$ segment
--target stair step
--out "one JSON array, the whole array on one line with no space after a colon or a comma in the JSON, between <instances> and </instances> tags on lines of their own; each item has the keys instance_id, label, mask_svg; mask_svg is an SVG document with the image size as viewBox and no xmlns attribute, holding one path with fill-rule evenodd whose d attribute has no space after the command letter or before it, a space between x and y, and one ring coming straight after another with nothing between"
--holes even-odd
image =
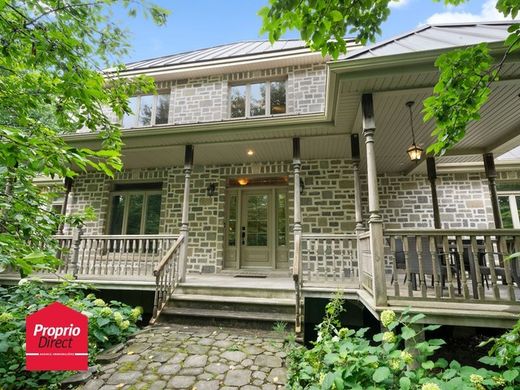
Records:
<instances>
[{"instance_id":1,"label":"stair step","mask_svg":"<svg viewBox=\"0 0 520 390\"><path fill-rule=\"evenodd\" d=\"M251 321L274 322L279 322L294 323L294 315L279 313L253 312L249 311L230 311L207 309L178 308L166 307L161 314L162 320L166 319L170 316L174 318L177 317L190 317L231 320L244 321L242 320Z\"/></svg>"},{"instance_id":2,"label":"stair step","mask_svg":"<svg viewBox=\"0 0 520 390\"><path fill-rule=\"evenodd\" d=\"M255 305L290 306L295 306L295 299L279 298L262 298L254 297L232 296L209 295L197 294L178 294L174 292L171 301L190 301L200 302L200 301L212 303L223 303L246 304Z\"/></svg>"},{"instance_id":3,"label":"stair step","mask_svg":"<svg viewBox=\"0 0 520 390\"><path fill-rule=\"evenodd\" d=\"M294 289L272 288L265 288L241 286L216 286L187 283L182 283L176 287L175 293L179 294L194 295L218 296L241 297L256 298L279 299L294 299Z\"/></svg>"}]
</instances>

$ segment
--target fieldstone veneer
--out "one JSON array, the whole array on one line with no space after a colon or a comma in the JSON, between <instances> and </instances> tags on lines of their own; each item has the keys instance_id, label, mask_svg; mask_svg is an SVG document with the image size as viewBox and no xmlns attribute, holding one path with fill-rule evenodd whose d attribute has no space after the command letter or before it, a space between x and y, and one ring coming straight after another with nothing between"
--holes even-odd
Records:
<instances>
[{"instance_id":1,"label":"fieldstone veneer","mask_svg":"<svg viewBox=\"0 0 520 390\"><path fill-rule=\"evenodd\" d=\"M275 162L220 166L195 166L191 179L189 224L190 230L190 241L188 271L208 273L219 271L223 265L223 252L226 182L226 178L247 175L260 175L289 176L289 209L290 231L292 231L293 198L291 164L287 162ZM302 161L302 176L305 188L301 197L303 233L337 233L352 232L355 227L353 172L351 163L343 159ZM159 233L179 233L184 176L181 167L149 169L129 170L117 174L114 181L101 174L91 173L80 176L75 182L68 212L78 212L89 206L93 208L97 217L95 221L87 222L85 231L91 234L103 234L107 232L110 192L114 182L163 182L161 215ZM483 173L460 174L439 174L438 190L443 228L489 228L494 227L486 180ZM406 176L392 175L381 175L378 180L382 215L386 228L433 228L430 187L426 177L419 175ZM368 214L366 178L362 177L363 203L365 222ZM501 181L520 179L520 172L501 172L499 177ZM207 197L206 189L211 182L217 184L217 196Z\"/></svg>"}]
</instances>

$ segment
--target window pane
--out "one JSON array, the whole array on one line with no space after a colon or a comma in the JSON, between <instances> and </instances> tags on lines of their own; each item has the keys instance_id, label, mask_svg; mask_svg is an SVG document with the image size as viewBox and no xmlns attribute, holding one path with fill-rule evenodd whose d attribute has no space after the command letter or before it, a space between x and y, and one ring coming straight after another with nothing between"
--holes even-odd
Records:
<instances>
[{"instance_id":1,"label":"window pane","mask_svg":"<svg viewBox=\"0 0 520 390\"><path fill-rule=\"evenodd\" d=\"M125 197L121 195L117 195L112 197L111 208L111 219L109 227L109 234L122 234L122 232Z\"/></svg>"},{"instance_id":2,"label":"window pane","mask_svg":"<svg viewBox=\"0 0 520 390\"><path fill-rule=\"evenodd\" d=\"M267 246L267 215L268 195L250 195L247 200L247 246Z\"/></svg>"},{"instance_id":3,"label":"window pane","mask_svg":"<svg viewBox=\"0 0 520 390\"><path fill-rule=\"evenodd\" d=\"M271 82L271 93L270 100L271 98L270 106L271 114L279 114L286 113L286 87L284 81L277 81L275 82Z\"/></svg>"},{"instance_id":4,"label":"window pane","mask_svg":"<svg viewBox=\"0 0 520 390\"><path fill-rule=\"evenodd\" d=\"M155 124L167 124L168 122L170 95L168 94L162 94L157 96L157 104L155 120Z\"/></svg>"},{"instance_id":5,"label":"window pane","mask_svg":"<svg viewBox=\"0 0 520 390\"><path fill-rule=\"evenodd\" d=\"M277 238L278 246L282 246L286 245L287 237L287 233L286 228L287 224L286 209L286 193L284 192L282 193L278 193L277 200L276 210L277 214Z\"/></svg>"},{"instance_id":6,"label":"window pane","mask_svg":"<svg viewBox=\"0 0 520 390\"><path fill-rule=\"evenodd\" d=\"M132 114L125 114L123 117L123 122L122 124L123 128L130 128L136 126L137 107L138 99L137 97L131 97L129 100L129 106L131 110Z\"/></svg>"},{"instance_id":7,"label":"window pane","mask_svg":"<svg viewBox=\"0 0 520 390\"><path fill-rule=\"evenodd\" d=\"M127 224L127 229L126 234L140 234L141 228L142 213L143 201L144 195L140 194L133 194L129 196L129 206Z\"/></svg>"},{"instance_id":8,"label":"window pane","mask_svg":"<svg viewBox=\"0 0 520 390\"><path fill-rule=\"evenodd\" d=\"M234 86L230 88L231 117L234 118L241 117L245 117L246 107L245 108L246 96L246 86L242 85L240 86Z\"/></svg>"},{"instance_id":9,"label":"window pane","mask_svg":"<svg viewBox=\"0 0 520 390\"><path fill-rule=\"evenodd\" d=\"M266 83L260 83L258 84L250 84L250 115L252 116L265 115L265 97Z\"/></svg>"},{"instance_id":10,"label":"window pane","mask_svg":"<svg viewBox=\"0 0 520 390\"><path fill-rule=\"evenodd\" d=\"M158 234L159 232L160 213L161 207L161 194L156 194L154 195L149 195L147 201L147 208L145 224L145 229L144 234Z\"/></svg>"},{"instance_id":11,"label":"window pane","mask_svg":"<svg viewBox=\"0 0 520 390\"><path fill-rule=\"evenodd\" d=\"M151 121L153 105L154 96L152 95L144 95L140 97L140 103L139 122L139 126L147 126L151 125Z\"/></svg>"},{"instance_id":12,"label":"window pane","mask_svg":"<svg viewBox=\"0 0 520 390\"><path fill-rule=\"evenodd\" d=\"M499 199L499 203L500 211L504 228L513 228L513 221L510 207L509 198L508 196L500 196Z\"/></svg>"},{"instance_id":13,"label":"window pane","mask_svg":"<svg viewBox=\"0 0 520 390\"><path fill-rule=\"evenodd\" d=\"M236 237L237 215L237 196L238 195L234 194L230 196L229 204L228 227L227 238L228 242L228 246L236 246Z\"/></svg>"}]
</instances>

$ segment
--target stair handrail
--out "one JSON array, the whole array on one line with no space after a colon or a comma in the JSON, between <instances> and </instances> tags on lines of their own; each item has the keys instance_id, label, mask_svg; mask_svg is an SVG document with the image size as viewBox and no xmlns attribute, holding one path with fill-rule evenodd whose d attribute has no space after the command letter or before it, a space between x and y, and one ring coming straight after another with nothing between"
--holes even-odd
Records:
<instances>
[{"instance_id":1,"label":"stair handrail","mask_svg":"<svg viewBox=\"0 0 520 390\"><path fill-rule=\"evenodd\" d=\"M181 234L172 246L154 269L153 274L156 278L153 312L150 324L153 325L157 320L177 285L179 276L178 271L179 267L178 267L181 245L184 245L184 235Z\"/></svg>"}]
</instances>

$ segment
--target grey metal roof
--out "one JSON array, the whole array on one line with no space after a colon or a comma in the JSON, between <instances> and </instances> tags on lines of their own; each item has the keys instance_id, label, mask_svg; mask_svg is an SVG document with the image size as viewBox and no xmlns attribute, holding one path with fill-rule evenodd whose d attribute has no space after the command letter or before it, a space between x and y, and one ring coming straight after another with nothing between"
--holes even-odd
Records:
<instances>
[{"instance_id":1,"label":"grey metal roof","mask_svg":"<svg viewBox=\"0 0 520 390\"><path fill-rule=\"evenodd\" d=\"M237 58L261 54L289 53L296 50L306 48L305 42L300 40L281 40L271 44L269 41L260 40L256 41L247 41L221 45L209 48L185 52L126 64L127 70L134 70L147 69L175 65L186 64L225 59Z\"/></svg>"},{"instance_id":2,"label":"grey metal roof","mask_svg":"<svg viewBox=\"0 0 520 390\"><path fill-rule=\"evenodd\" d=\"M370 46L357 49L352 51L341 58L342 60L363 59L439 49L445 49L476 44L483 42L497 42L504 41L508 34L507 29L515 21L504 21L502 22L483 22L452 24L438 24L421 26L410 32Z\"/></svg>"}]
</instances>

